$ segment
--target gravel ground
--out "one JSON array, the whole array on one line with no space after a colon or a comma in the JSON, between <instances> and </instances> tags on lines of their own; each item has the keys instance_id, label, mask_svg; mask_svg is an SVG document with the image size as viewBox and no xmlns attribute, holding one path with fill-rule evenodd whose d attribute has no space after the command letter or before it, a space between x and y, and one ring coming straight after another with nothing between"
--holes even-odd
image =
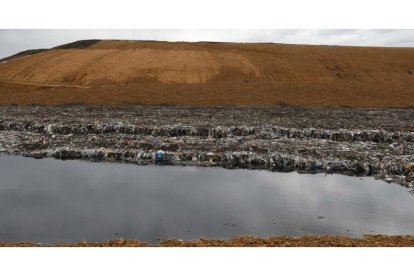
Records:
<instances>
[{"instance_id":1,"label":"gravel ground","mask_svg":"<svg viewBox=\"0 0 414 276\"><path fill-rule=\"evenodd\" d=\"M155 162L155 153L159 150L166 152L159 164L171 165L217 166L231 168L261 169L275 171L297 171L305 173L337 173L351 175L371 175L389 182L395 182L412 188L414 181L414 109L362 109L340 108L308 108L284 106L272 107L201 107L145 106L105 107L82 106L0 106L0 153L28 156L36 158L81 159L94 161L125 162L143 165Z\"/></svg>"},{"instance_id":2,"label":"gravel ground","mask_svg":"<svg viewBox=\"0 0 414 276\"><path fill-rule=\"evenodd\" d=\"M375 235L366 235L361 239L337 236L312 236L290 237L280 236L276 237L262 238L251 236L241 236L235 237L229 240L223 240L203 239L190 241L176 240L168 240L162 241L158 244L151 244L135 240L118 239L105 242L88 242L84 241L73 244L62 244L50 245L31 243L4 243L0 242L0 247L48 247L52 246L65 247L414 247L414 236L397 236Z\"/></svg>"}]
</instances>

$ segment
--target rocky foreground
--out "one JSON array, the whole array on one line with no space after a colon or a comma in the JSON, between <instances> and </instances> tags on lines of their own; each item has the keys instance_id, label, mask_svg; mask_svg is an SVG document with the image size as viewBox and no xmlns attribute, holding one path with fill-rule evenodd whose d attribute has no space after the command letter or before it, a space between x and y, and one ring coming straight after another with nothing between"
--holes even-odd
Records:
<instances>
[{"instance_id":1,"label":"rocky foreground","mask_svg":"<svg viewBox=\"0 0 414 276\"><path fill-rule=\"evenodd\" d=\"M160 150L165 152L161 164L170 165L217 166L227 168L241 168L288 172L295 171L306 173L336 173L350 175L368 175L409 187L414 185L414 108L394 109L309 108L283 106L267 107L195 107L153 106L96 107L86 106L0 106L0 153L26 156L35 158L80 159L93 161L124 162L142 165L155 163L156 152Z\"/></svg>"},{"instance_id":2,"label":"rocky foreground","mask_svg":"<svg viewBox=\"0 0 414 276\"><path fill-rule=\"evenodd\" d=\"M91 247L414 247L414 236L397 236L375 235L366 235L361 238L354 238L339 236L308 236L292 237L280 236L265 238L250 236L240 236L227 240L208 239L202 238L199 240L188 241L178 240L166 240L156 244L150 244L146 242L142 242L137 240L119 239L103 242L88 242L84 241L72 244L64 243L52 245L25 242L17 243L8 243L0 242L0 247Z\"/></svg>"}]
</instances>

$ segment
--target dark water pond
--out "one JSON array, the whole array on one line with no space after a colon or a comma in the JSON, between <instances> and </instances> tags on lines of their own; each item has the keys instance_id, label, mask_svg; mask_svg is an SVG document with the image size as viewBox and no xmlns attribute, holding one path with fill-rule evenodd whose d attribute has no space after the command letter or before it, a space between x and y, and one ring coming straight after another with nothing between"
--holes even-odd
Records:
<instances>
[{"instance_id":1,"label":"dark water pond","mask_svg":"<svg viewBox=\"0 0 414 276\"><path fill-rule=\"evenodd\" d=\"M274 173L262 171L230 170L215 168L142 166L120 164L98 163L79 161L62 161L51 159L38 160L21 157L0 156L0 241L29 241L46 243L108 240L118 237L131 238L152 242L167 238L195 239L200 237L227 238L237 235L257 235L265 237L275 235L336 234L359 236L365 233L404 234L414 234L414 198L405 188L373 179L324 174L310 175L294 173Z\"/></svg>"}]
</instances>

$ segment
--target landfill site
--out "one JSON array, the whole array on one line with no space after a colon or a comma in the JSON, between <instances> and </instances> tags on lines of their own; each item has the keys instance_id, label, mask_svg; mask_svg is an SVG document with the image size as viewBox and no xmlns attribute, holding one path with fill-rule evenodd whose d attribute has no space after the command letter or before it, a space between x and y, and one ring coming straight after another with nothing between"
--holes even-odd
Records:
<instances>
[{"instance_id":1,"label":"landfill site","mask_svg":"<svg viewBox=\"0 0 414 276\"><path fill-rule=\"evenodd\" d=\"M139 165L192 166L307 173L339 174L362 177L369 176L412 189L414 182L414 48L402 48L319 46L248 43L178 43L147 41L114 41L88 40L71 43L53 48L28 51L0 60L0 155L19 155L37 159L46 158L126 163ZM235 246L254 245L256 241L248 240ZM324 244L313 240L299 245ZM344 246L357 246L347 239ZM283 247L282 240L273 243ZM223 241L212 246L225 246ZM407 239L407 244L412 246L412 239ZM266 246L263 239L258 246ZM342 242L335 240L337 247Z\"/></svg>"},{"instance_id":2,"label":"landfill site","mask_svg":"<svg viewBox=\"0 0 414 276\"><path fill-rule=\"evenodd\" d=\"M277 106L279 107L185 107L163 106L154 107L142 106L115 107L71 106L1 106L0 111L0 153L20 155L36 158L79 159L94 161L123 162L144 165L158 163L168 165L217 166L232 169L236 168L255 169L286 172L295 171L306 173L335 173L360 176L372 176L409 187L414 184L414 130L412 126L413 109L360 109L340 108L332 109Z\"/></svg>"},{"instance_id":3,"label":"landfill site","mask_svg":"<svg viewBox=\"0 0 414 276\"><path fill-rule=\"evenodd\" d=\"M40 158L77 159L144 164L159 162L168 165L218 166L228 168L242 168L287 171L337 173L353 175L369 175L406 186L413 186L414 100L414 48L353 47L273 44L269 43L238 43L137 41L121 40L82 40L48 49L28 50L0 60L0 149L2 153L15 154Z\"/></svg>"}]
</instances>

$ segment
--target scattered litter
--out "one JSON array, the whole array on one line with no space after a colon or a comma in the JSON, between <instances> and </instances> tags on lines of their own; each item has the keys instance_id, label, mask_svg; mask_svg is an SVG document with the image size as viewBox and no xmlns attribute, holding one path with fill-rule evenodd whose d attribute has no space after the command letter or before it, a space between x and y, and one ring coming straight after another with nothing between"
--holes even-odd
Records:
<instances>
[{"instance_id":1,"label":"scattered litter","mask_svg":"<svg viewBox=\"0 0 414 276\"><path fill-rule=\"evenodd\" d=\"M98 162L122 162L143 165L155 163L165 165L217 166L231 169L240 168L287 172L295 171L303 173L335 173L359 176L373 176L388 182L396 182L411 188L414 183L414 132L411 131L414 109L336 109L281 107L199 107L103 107L71 106L60 107L43 106L0 106L0 153L21 155L35 158L80 159Z\"/></svg>"}]
</instances>

